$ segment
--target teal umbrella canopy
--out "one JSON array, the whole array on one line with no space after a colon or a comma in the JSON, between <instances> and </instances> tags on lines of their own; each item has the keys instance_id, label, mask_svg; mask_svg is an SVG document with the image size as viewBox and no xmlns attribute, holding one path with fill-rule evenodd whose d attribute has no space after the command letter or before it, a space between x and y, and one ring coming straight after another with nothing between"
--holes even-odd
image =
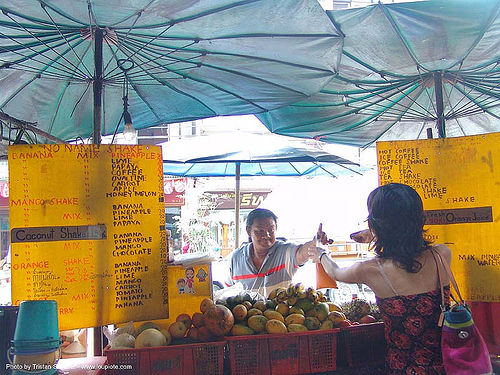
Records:
<instances>
[{"instance_id":1,"label":"teal umbrella canopy","mask_svg":"<svg viewBox=\"0 0 500 375\"><path fill-rule=\"evenodd\" d=\"M0 113L28 122L36 122L38 128L55 137L65 140L91 136L93 130L95 101L100 101L102 109L97 111L102 123L100 134L113 134L116 128L123 130L124 101L125 97L135 129L220 115L251 114L274 109L301 100L318 91L326 84L337 67L343 39L316 0L200 0L0 0Z\"/></svg>"},{"instance_id":2,"label":"teal umbrella canopy","mask_svg":"<svg viewBox=\"0 0 500 375\"><path fill-rule=\"evenodd\" d=\"M367 146L378 140L415 139L428 138L427 129L433 129L434 136L455 136L481 134L500 130L500 0L433 0L404 3L378 4L362 8L326 12L345 37L339 73L332 75L332 79L319 93L292 105L258 115L259 119L273 132L296 137L317 138L323 141L362 146Z\"/></svg>"},{"instance_id":3,"label":"teal umbrella canopy","mask_svg":"<svg viewBox=\"0 0 500 375\"><path fill-rule=\"evenodd\" d=\"M229 134L202 136L183 140L161 143L163 156L163 170L165 175L171 175L189 177L224 177L237 176L237 164L240 169L239 176L328 176L333 177L352 174L361 174L367 170L357 163L300 141L277 135Z\"/></svg>"}]
</instances>

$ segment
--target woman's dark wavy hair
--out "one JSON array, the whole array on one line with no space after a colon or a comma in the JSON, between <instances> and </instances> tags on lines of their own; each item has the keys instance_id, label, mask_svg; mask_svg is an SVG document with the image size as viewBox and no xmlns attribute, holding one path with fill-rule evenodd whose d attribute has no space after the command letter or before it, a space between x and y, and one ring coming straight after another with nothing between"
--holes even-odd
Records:
<instances>
[{"instance_id":1,"label":"woman's dark wavy hair","mask_svg":"<svg viewBox=\"0 0 500 375\"><path fill-rule=\"evenodd\" d=\"M421 270L422 265L416 258L430 246L431 242L425 239L425 232L423 228L425 220L422 201L419 195L414 189L407 185L396 183L391 183L379 187L371 192L367 201L369 214L368 219L369 228L375 233L375 253L381 258L386 258L395 260L398 266L413 274Z\"/></svg>"}]
</instances>

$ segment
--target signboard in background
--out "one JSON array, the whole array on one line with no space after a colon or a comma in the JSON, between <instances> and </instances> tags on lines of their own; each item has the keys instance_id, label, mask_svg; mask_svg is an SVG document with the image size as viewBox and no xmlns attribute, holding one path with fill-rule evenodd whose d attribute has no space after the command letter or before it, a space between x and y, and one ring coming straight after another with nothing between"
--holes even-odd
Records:
<instances>
[{"instance_id":1,"label":"signboard in background","mask_svg":"<svg viewBox=\"0 0 500 375\"><path fill-rule=\"evenodd\" d=\"M427 233L434 243L445 243L452 249L452 268L464 298L470 301L500 302L500 271L500 168L496 167L500 159L500 132L479 136L411 141L377 142L377 153L380 185L397 182L412 186L422 198L426 215Z\"/></svg>"},{"instance_id":2,"label":"signboard in background","mask_svg":"<svg viewBox=\"0 0 500 375\"><path fill-rule=\"evenodd\" d=\"M9 183L7 182L0 182L0 208L8 208L9 206Z\"/></svg>"},{"instance_id":3,"label":"signboard in background","mask_svg":"<svg viewBox=\"0 0 500 375\"><path fill-rule=\"evenodd\" d=\"M241 191L240 194L241 197L240 202L240 209L254 209L258 207L265 199L271 190L265 191ZM215 210L235 209L235 191L208 191L207 194L211 194L215 202Z\"/></svg>"},{"instance_id":4,"label":"signboard in background","mask_svg":"<svg viewBox=\"0 0 500 375\"><path fill-rule=\"evenodd\" d=\"M164 186L165 206L169 207L176 206L180 206L185 205L185 192L187 184L187 178L174 178L164 177Z\"/></svg>"},{"instance_id":5,"label":"signboard in background","mask_svg":"<svg viewBox=\"0 0 500 375\"><path fill-rule=\"evenodd\" d=\"M53 299L57 301L59 312L59 330L66 330L115 323L163 318L168 315L167 253L166 242L161 148L156 146L86 145L23 145L9 146L10 198L10 220L12 243L12 299L15 305L24 300L36 300Z\"/></svg>"}]
</instances>

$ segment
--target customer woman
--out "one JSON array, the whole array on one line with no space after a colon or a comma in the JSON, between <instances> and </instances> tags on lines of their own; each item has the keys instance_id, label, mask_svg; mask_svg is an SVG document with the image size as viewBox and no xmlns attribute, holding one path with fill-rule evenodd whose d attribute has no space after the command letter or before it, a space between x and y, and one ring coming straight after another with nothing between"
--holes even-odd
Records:
<instances>
[{"instance_id":1,"label":"customer woman","mask_svg":"<svg viewBox=\"0 0 500 375\"><path fill-rule=\"evenodd\" d=\"M424 220L422 200L414 189L409 186L397 183L393 183L379 187L371 192L368 198L368 225L374 236L374 248L376 255L373 259L356 263L352 267L340 268L326 253L314 248L309 249L309 254L312 259L322 264L328 274L336 280L349 283L364 283L374 291L385 326L385 335L387 343L386 366L386 374L445 374L441 356L441 329L438 325L441 301L440 287L435 256L450 264L451 256L450 249L444 245L432 245L426 238L423 228ZM445 288L445 301L449 301L449 281L443 273ZM324 240L326 235L322 232L317 235Z\"/></svg>"}]
</instances>

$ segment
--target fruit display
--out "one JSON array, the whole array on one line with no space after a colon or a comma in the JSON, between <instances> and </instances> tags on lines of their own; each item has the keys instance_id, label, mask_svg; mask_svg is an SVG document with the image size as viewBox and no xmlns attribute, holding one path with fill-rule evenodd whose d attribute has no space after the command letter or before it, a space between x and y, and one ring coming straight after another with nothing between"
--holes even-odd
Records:
<instances>
[{"instance_id":1,"label":"fruit display","mask_svg":"<svg viewBox=\"0 0 500 375\"><path fill-rule=\"evenodd\" d=\"M345 303L341 305L342 310L348 320L353 324L363 324L374 323L382 320L381 315L376 304L367 301L363 299L354 299L353 301Z\"/></svg>"},{"instance_id":2,"label":"fruit display","mask_svg":"<svg viewBox=\"0 0 500 375\"><path fill-rule=\"evenodd\" d=\"M327 330L343 326L346 318L340 306L328 301L321 291L317 291L312 288L306 288L301 284L292 284L287 288L278 288L273 290L265 301L259 300L252 302L249 296L243 295L225 301L224 305L231 309L235 322L230 335L237 336L268 333L272 334L292 332L300 332L316 330Z\"/></svg>"}]
</instances>

